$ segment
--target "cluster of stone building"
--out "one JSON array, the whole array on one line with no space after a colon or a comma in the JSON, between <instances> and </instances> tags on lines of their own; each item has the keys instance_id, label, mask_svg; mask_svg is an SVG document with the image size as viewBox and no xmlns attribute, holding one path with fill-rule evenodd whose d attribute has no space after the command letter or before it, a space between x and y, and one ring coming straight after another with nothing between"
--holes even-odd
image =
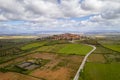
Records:
<instances>
[{"instance_id":1,"label":"cluster of stone building","mask_svg":"<svg viewBox=\"0 0 120 80\"><path fill-rule=\"evenodd\" d=\"M76 34L66 33L64 34L62 34L54 35L46 37L39 38L36 40L47 40L45 39L52 40L79 40L84 38L84 36Z\"/></svg>"},{"instance_id":2,"label":"cluster of stone building","mask_svg":"<svg viewBox=\"0 0 120 80\"><path fill-rule=\"evenodd\" d=\"M81 39L81 36L76 34L64 33L66 34L54 35L51 37L53 40L77 40Z\"/></svg>"}]
</instances>

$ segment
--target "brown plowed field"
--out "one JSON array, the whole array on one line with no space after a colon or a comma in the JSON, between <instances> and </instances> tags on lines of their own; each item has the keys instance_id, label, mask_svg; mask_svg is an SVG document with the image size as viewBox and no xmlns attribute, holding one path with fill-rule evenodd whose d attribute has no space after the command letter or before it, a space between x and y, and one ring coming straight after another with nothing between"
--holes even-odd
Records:
<instances>
[{"instance_id":1,"label":"brown plowed field","mask_svg":"<svg viewBox=\"0 0 120 80\"><path fill-rule=\"evenodd\" d=\"M49 53L36 53L32 54L22 57L16 59L7 63L5 63L9 65L10 63L14 64L14 63L23 61L28 58L39 58L51 60L48 63L41 67L34 70L30 73L28 75L24 75L19 73L10 72L4 73L0 73L0 80L39 80L37 79L41 80L39 79L44 80L71 80L74 76L78 69L81 63L84 56L74 55L61 55Z\"/></svg>"}]
</instances>

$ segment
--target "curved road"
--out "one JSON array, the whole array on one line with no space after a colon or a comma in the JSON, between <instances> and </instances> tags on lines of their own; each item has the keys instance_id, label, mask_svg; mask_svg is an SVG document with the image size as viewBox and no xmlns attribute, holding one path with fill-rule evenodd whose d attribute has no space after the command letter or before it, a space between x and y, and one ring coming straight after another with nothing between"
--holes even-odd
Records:
<instances>
[{"instance_id":1,"label":"curved road","mask_svg":"<svg viewBox=\"0 0 120 80\"><path fill-rule=\"evenodd\" d=\"M73 80L78 80L80 75L81 69L82 71L85 65L85 63L88 57L96 48L96 47L92 45L87 45L93 47L93 48L84 58L81 65L80 66Z\"/></svg>"}]
</instances>

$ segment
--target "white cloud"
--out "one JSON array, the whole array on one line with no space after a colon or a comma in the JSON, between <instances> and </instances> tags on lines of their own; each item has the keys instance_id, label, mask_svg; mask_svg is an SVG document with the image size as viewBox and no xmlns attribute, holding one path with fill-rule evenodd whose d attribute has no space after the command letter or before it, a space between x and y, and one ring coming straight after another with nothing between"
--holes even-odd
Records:
<instances>
[{"instance_id":1,"label":"white cloud","mask_svg":"<svg viewBox=\"0 0 120 80\"><path fill-rule=\"evenodd\" d=\"M120 26L119 21L120 23L120 0L83 0L80 4L80 0L61 0L61 3L58 3L57 0L0 0L0 22L5 21L12 21L14 22L15 20L26 21L18 25L9 24L9 25L1 23L0 25L0 29L3 29L3 26L5 26L5 29L10 28L10 30L23 30L21 29L28 31L28 30L32 31L49 30L71 30L78 30L97 29L101 29L99 28L105 29L110 28L112 29ZM80 21L75 19L75 18L79 18L81 17L88 16L90 15L94 15L84 20L81 19ZM72 19L73 17L74 19ZM12 26L14 27L11 27ZM91 28L88 28L89 27Z\"/></svg>"},{"instance_id":2,"label":"white cloud","mask_svg":"<svg viewBox=\"0 0 120 80\"><path fill-rule=\"evenodd\" d=\"M84 0L81 5L82 8L86 10L95 11L99 11L103 8L104 4L102 1L98 0Z\"/></svg>"},{"instance_id":3,"label":"white cloud","mask_svg":"<svg viewBox=\"0 0 120 80\"><path fill-rule=\"evenodd\" d=\"M12 20L12 19L23 20L39 20L44 17L51 18L59 18L74 17L78 17L85 16L93 14L102 14L102 17L107 18L109 18L118 17L120 12L120 4L119 6L120 1L116 0L115 1L111 0L85 0L81 3L79 3L79 0L61 0L61 4L59 4L58 5L57 0L0 0L0 11L2 16L3 16L0 20L2 20L3 17Z\"/></svg>"}]
</instances>

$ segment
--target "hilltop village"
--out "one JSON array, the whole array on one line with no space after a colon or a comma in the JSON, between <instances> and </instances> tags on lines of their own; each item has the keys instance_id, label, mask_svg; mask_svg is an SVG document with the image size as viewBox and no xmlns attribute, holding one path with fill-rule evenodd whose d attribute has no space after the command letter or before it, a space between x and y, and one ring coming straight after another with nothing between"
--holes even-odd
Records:
<instances>
[{"instance_id":1,"label":"hilltop village","mask_svg":"<svg viewBox=\"0 0 120 80\"><path fill-rule=\"evenodd\" d=\"M78 34L80 35L76 34L66 33L62 34L54 35L46 37L38 38L38 40L43 40L47 39L52 40L79 40L87 38L88 37Z\"/></svg>"}]
</instances>

